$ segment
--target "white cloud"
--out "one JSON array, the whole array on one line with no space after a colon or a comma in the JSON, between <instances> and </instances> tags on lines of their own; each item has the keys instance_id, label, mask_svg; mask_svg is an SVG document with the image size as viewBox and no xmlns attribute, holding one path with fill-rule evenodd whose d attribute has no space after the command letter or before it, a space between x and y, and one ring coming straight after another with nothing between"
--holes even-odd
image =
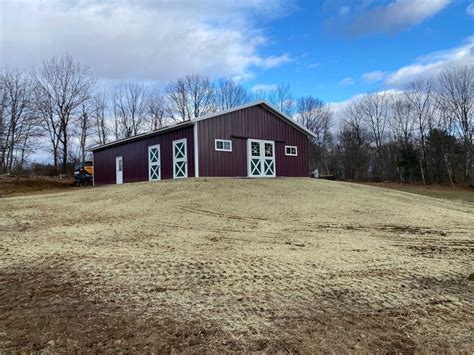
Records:
<instances>
[{"instance_id":1,"label":"white cloud","mask_svg":"<svg viewBox=\"0 0 474 355\"><path fill-rule=\"evenodd\" d=\"M275 90L277 87L277 85L275 84L255 84L251 89L251 91L255 93L262 92L267 92Z\"/></svg>"},{"instance_id":2,"label":"white cloud","mask_svg":"<svg viewBox=\"0 0 474 355\"><path fill-rule=\"evenodd\" d=\"M270 56L266 58L255 58L255 64L264 68L273 68L292 61L292 59L287 55L289 54L284 54L280 56Z\"/></svg>"},{"instance_id":3,"label":"white cloud","mask_svg":"<svg viewBox=\"0 0 474 355\"><path fill-rule=\"evenodd\" d=\"M471 3L467 6L467 7L465 11L467 15L472 16L470 17L474 17L474 2L473 2Z\"/></svg>"},{"instance_id":4,"label":"white cloud","mask_svg":"<svg viewBox=\"0 0 474 355\"><path fill-rule=\"evenodd\" d=\"M257 21L285 14L283 0L272 0L270 4L263 0L245 0L241 1L223 0L217 3L209 0L199 1L124 1L76 0L72 1L51 0L47 1L1 1L2 23L0 34L0 64L29 68L40 63L42 58L69 53L79 60L87 63L98 77L112 80L123 79L155 80L163 82L188 73L199 73L212 76L224 75L240 78L252 77L252 67L270 68L292 61L288 54L281 54L264 57L259 54L259 49L268 41L263 32L257 28Z\"/></svg>"},{"instance_id":5,"label":"white cloud","mask_svg":"<svg viewBox=\"0 0 474 355\"><path fill-rule=\"evenodd\" d=\"M469 36L461 46L449 50L436 52L420 58L414 63L401 68L387 77L386 84L390 86L399 87L407 84L411 81L420 77L434 77L444 70L459 65L474 65L474 36Z\"/></svg>"},{"instance_id":6,"label":"white cloud","mask_svg":"<svg viewBox=\"0 0 474 355\"><path fill-rule=\"evenodd\" d=\"M355 83L353 79L351 77L347 77L343 79L338 83L341 85L346 86L350 86L354 84Z\"/></svg>"},{"instance_id":7,"label":"white cloud","mask_svg":"<svg viewBox=\"0 0 474 355\"><path fill-rule=\"evenodd\" d=\"M374 71L366 73L364 73L361 77L361 79L367 82L374 82L382 80L384 78L385 74L383 71L377 70L379 71Z\"/></svg>"},{"instance_id":8,"label":"white cloud","mask_svg":"<svg viewBox=\"0 0 474 355\"><path fill-rule=\"evenodd\" d=\"M396 32L420 23L444 9L453 0L395 0L387 4L369 8L364 8L355 19L347 28L352 34L361 35L369 33L384 32Z\"/></svg>"},{"instance_id":9,"label":"white cloud","mask_svg":"<svg viewBox=\"0 0 474 355\"><path fill-rule=\"evenodd\" d=\"M310 63L308 66L309 69L314 69L319 67L320 65L320 63L318 62L313 62L315 63Z\"/></svg>"},{"instance_id":10,"label":"white cloud","mask_svg":"<svg viewBox=\"0 0 474 355\"><path fill-rule=\"evenodd\" d=\"M346 116L346 110L351 103L355 102L360 99L367 95L366 93L362 93L354 96L344 101L337 102L333 102L329 103L330 106L333 113L333 120L334 124L333 127L337 128L345 120ZM377 92L377 94L384 95L398 96L403 94L403 91L399 90L389 89L387 90L381 90Z\"/></svg>"},{"instance_id":11,"label":"white cloud","mask_svg":"<svg viewBox=\"0 0 474 355\"><path fill-rule=\"evenodd\" d=\"M341 6L338 11L338 14L341 16L346 16L350 14L351 10L349 6Z\"/></svg>"}]
</instances>

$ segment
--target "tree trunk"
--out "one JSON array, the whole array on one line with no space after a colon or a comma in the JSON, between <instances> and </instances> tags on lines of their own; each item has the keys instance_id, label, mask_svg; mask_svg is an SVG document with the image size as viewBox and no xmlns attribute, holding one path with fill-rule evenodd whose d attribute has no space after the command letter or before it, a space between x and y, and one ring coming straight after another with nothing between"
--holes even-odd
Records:
<instances>
[{"instance_id":1,"label":"tree trunk","mask_svg":"<svg viewBox=\"0 0 474 355\"><path fill-rule=\"evenodd\" d=\"M420 167L423 183L425 186L426 184L424 172L422 161L421 157L420 160Z\"/></svg>"},{"instance_id":2,"label":"tree trunk","mask_svg":"<svg viewBox=\"0 0 474 355\"><path fill-rule=\"evenodd\" d=\"M4 122L3 103L3 97L0 109L0 174L4 172L5 156L5 151L4 144L3 140L5 127L4 126Z\"/></svg>"},{"instance_id":3,"label":"tree trunk","mask_svg":"<svg viewBox=\"0 0 474 355\"><path fill-rule=\"evenodd\" d=\"M448 160L446 155L444 156L447 169L450 182L452 188L454 189L454 186L452 178L451 170L449 166Z\"/></svg>"},{"instance_id":4,"label":"tree trunk","mask_svg":"<svg viewBox=\"0 0 474 355\"><path fill-rule=\"evenodd\" d=\"M474 152L472 141L472 136L471 138L471 142L469 143L468 144L469 149L468 154L468 178L470 182L470 185L474 187Z\"/></svg>"},{"instance_id":5,"label":"tree trunk","mask_svg":"<svg viewBox=\"0 0 474 355\"><path fill-rule=\"evenodd\" d=\"M63 147L63 151L61 171L62 174L66 174L67 170L68 149L68 143L67 130L65 126L62 131L63 138L62 141Z\"/></svg>"},{"instance_id":6,"label":"tree trunk","mask_svg":"<svg viewBox=\"0 0 474 355\"><path fill-rule=\"evenodd\" d=\"M58 150L56 145L53 145L53 158L54 174L57 175L58 171Z\"/></svg>"}]
</instances>

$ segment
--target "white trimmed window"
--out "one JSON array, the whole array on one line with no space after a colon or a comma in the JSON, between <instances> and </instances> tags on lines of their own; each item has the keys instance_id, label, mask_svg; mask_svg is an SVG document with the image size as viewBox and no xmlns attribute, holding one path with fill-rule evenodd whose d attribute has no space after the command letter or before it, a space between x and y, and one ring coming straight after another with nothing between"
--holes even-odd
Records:
<instances>
[{"instance_id":1,"label":"white trimmed window","mask_svg":"<svg viewBox=\"0 0 474 355\"><path fill-rule=\"evenodd\" d=\"M231 152L232 150L232 141L230 140L215 139L215 150L218 151L224 151Z\"/></svg>"},{"instance_id":2,"label":"white trimmed window","mask_svg":"<svg viewBox=\"0 0 474 355\"><path fill-rule=\"evenodd\" d=\"M297 146L285 146L285 155L290 156L296 156L298 155L297 150Z\"/></svg>"}]
</instances>

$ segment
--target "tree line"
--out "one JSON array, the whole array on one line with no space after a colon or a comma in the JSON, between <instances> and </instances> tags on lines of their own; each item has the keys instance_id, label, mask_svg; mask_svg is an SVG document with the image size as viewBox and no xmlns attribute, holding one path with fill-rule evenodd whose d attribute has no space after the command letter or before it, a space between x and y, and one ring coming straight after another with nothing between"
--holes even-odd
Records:
<instances>
[{"instance_id":1,"label":"tree line","mask_svg":"<svg viewBox=\"0 0 474 355\"><path fill-rule=\"evenodd\" d=\"M67 173L73 165L86 159L87 147L127 137L222 110L228 109L263 98L314 133L310 151L311 169L318 169L320 173L348 180L385 180L415 183L467 183L473 180L473 114L474 70L472 66L453 68L440 74L438 78L416 80L401 91L384 91L367 93L354 99L335 118L334 107L313 96L295 98L288 84L280 84L269 90L248 90L238 82L229 78L212 79L195 74L176 79L161 87L137 81L125 81L110 85L103 84L93 76L89 67L68 55L43 60L42 65L29 72L17 69L0 68L0 173L23 172L29 166L28 156L46 149L51 156L52 174Z\"/></svg>"},{"instance_id":2,"label":"tree line","mask_svg":"<svg viewBox=\"0 0 474 355\"><path fill-rule=\"evenodd\" d=\"M473 131L474 67L460 66L443 71L436 79L419 79L409 84L402 92L373 92L353 100L345 110L335 141L327 148L331 150L331 166L334 173L342 178L352 180L383 180L430 184L435 183L454 184L459 183L474 184Z\"/></svg>"},{"instance_id":3,"label":"tree line","mask_svg":"<svg viewBox=\"0 0 474 355\"><path fill-rule=\"evenodd\" d=\"M252 92L230 78L221 78L213 81L206 77L195 74L176 79L163 87L159 87L136 81L124 81L108 87L99 81L92 75L89 67L77 61L69 55L44 60L39 68L29 72L17 69L0 68L0 173L8 174L24 171L28 165L27 157L45 149L50 153L53 174L70 172L71 165L85 160L88 146L99 144L104 144L111 141L136 135L143 132L160 128L173 123L181 122L217 111L232 108L257 99L269 99L281 109L285 109L288 86L280 85L271 92Z\"/></svg>"}]
</instances>

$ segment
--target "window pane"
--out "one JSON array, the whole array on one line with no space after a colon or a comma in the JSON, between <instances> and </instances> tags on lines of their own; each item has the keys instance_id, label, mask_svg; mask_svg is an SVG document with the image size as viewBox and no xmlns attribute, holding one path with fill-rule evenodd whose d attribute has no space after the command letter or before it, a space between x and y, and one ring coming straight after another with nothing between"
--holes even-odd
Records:
<instances>
[{"instance_id":1,"label":"window pane","mask_svg":"<svg viewBox=\"0 0 474 355\"><path fill-rule=\"evenodd\" d=\"M218 140L216 143L217 150L218 149L223 149L223 142Z\"/></svg>"},{"instance_id":2,"label":"window pane","mask_svg":"<svg viewBox=\"0 0 474 355\"><path fill-rule=\"evenodd\" d=\"M252 156L260 156L260 143L258 142L251 142L251 148Z\"/></svg>"},{"instance_id":3,"label":"window pane","mask_svg":"<svg viewBox=\"0 0 474 355\"><path fill-rule=\"evenodd\" d=\"M231 145L229 141L224 141L223 143L223 147L225 150L229 150L232 148L230 147Z\"/></svg>"},{"instance_id":4,"label":"window pane","mask_svg":"<svg viewBox=\"0 0 474 355\"><path fill-rule=\"evenodd\" d=\"M296 156L297 154L297 147L295 146L286 146L285 150L285 154L288 155L292 155Z\"/></svg>"},{"instance_id":5,"label":"window pane","mask_svg":"<svg viewBox=\"0 0 474 355\"><path fill-rule=\"evenodd\" d=\"M273 155L273 145L270 143L265 143L265 156L268 157L272 157Z\"/></svg>"}]
</instances>

